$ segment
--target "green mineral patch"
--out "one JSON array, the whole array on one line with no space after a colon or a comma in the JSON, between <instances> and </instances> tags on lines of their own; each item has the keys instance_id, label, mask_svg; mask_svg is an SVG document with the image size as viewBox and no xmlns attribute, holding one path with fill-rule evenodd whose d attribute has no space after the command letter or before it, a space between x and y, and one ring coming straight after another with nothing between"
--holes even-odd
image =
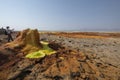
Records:
<instances>
[{"instance_id":1,"label":"green mineral patch","mask_svg":"<svg viewBox=\"0 0 120 80\"><path fill-rule=\"evenodd\" d=\"M35 52L30 53L25 56L27 58L41 58L46 56L49 55L56 53L56 51L52 49L47 45L50 43L41 41L40 43L42 44L43 48Z\"/></svg>"}]
</instances>

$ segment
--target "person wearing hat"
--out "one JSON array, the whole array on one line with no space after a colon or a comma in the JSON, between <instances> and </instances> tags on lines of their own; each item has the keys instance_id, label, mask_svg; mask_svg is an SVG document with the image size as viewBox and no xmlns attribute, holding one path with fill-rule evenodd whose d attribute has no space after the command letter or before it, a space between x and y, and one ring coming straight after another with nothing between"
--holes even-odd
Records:
<instances>
[{"instance_id":1,"label":"person wearing hat","mask_svg":"<svg viewBox=\"0 0 120 80\"><path fill-rule=\"evenodd\" d=\"M6 27L6 32L8 36L8 42L13 41L12 34L12 29L11 31L9 26Z\"/></svg>"}]
</instances>

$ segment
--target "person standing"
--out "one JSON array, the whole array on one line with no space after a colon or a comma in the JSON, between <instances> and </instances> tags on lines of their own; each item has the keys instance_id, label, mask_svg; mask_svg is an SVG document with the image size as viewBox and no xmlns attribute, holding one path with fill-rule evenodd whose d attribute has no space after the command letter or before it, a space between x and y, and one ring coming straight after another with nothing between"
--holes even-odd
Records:
<instances>
[{"instance_id":1,"label":"person standing","mask_svg":"<svg viewBox=\"0 0 120 80\"><path fill-rule=\"evenodd\" d=\"M8 42L13 41L12 35L12 31L14 30L10 30L10 27L8 25L6 28L6 33L8 37Z\"/></svg>"}]
</instances>

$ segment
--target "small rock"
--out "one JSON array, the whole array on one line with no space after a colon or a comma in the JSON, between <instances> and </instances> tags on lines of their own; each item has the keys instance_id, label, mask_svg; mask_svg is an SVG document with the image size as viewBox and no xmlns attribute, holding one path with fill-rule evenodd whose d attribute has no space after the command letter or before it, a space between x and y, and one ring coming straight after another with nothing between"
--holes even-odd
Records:
<instances>
[{"instance_id":1,"label":"small rock","mask_svg":"<svg viewBox=\"0 0 120 80\"><path fill-rule=\"evenodd\" d=\"M81 76L82 79L85 79L86 77L85 73L84 75L83 73Z\"/></svg>"},{"instance_id":2,"label":"small rock","mask_svg":"<svg viewBox=\"0 0 120 80\"><path fill-rule=\"evenodd\" d=\"M79 77L80 77L80 72L71 72L71 76L72 78Z\"/></svg>"},{"instance_id":3,"label":"small rock","mask_svg":"<svg viewBox=\"0 0 120 80\"><path fill-rule=\"evenodd\" d=\"M59 80L64 79L60 76L54 76L53 80L54 79L55 80Z\"/></svg>"}]
</instances>

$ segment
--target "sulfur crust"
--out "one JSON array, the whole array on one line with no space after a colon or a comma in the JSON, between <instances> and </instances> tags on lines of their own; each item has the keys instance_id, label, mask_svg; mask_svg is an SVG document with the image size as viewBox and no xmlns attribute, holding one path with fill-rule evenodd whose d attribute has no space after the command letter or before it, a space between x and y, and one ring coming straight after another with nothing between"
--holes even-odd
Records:
<instances>
[{"instance_id":1,"label":"sulfur crust","mask_svg":"<svg viewBox=\"0 0 120 80\"><path fill-rule=\"evenodd\" d=\"M56 51L52 49L48 46L49 43L48 42L44 42L42 41L41 43L43 47L43 48L37 51L33 52L30 53L25 56L27 58L40 58L44 57L48 55L51 55L56 53Z\"/></svg>"}]
</instances>

